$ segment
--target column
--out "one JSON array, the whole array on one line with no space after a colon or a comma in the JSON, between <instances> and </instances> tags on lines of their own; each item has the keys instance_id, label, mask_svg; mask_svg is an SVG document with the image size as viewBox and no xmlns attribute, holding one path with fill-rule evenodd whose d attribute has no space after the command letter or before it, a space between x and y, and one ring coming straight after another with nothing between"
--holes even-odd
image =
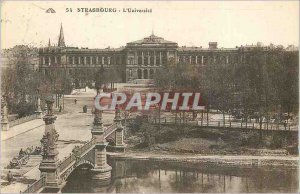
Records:
<instances>
[{"instance_id":1,"label":"column","mask_svg":"<svg viewBox=\"0 0 300 194\"><path fill-rule=\"evenodd\" d=\"M51 57L49 57L49 65L51 65Z\"/></svg>"},{"instance_id":2,"label":"column","mask_svg":"<svg viewBox=\"0 0 300 194\"><path fill-rule=\"evenodd\" d=\"M2 114L1 121L1 125L2 131L6 131L9 130L9 125L8 114L6 100L4 96L0 97L2 98L1 101L1 116Z\"/></svg>"},{"instance_id":3,"label":"column","mask_svg":"<svg viewBox=\"0 0 300 194\"><path fill-rule=\"evenodd\" d=\"M154 65L156 65L156 52L154 50Z\"/></svg>"},{"instance_id":4,"label":"column","mask_svg":"<svg viewBox=\"0 0 300 194\"><path fill-rule=\"evenodd\" d=\"M42 57L42 64L45 65L45 57Z\"/></svg>"},{"instance_id":5,"label":"column","mask_svg":"<svg viewBox=\"0 0 300 194\"><path fill-rule=\"evenodd\" d=\"M96 63L97 65L99 61L99 57L97 56L96 56Z\"/></svg>"},{"instance_id":6,"label":"column","mask_svg":"<svg viewBox=\"0 0 300 194\"><path fill-rule=\"evenodd\" d=\"M201 63L203 66L204 60L204 56L201 56Z\"/></svg>"},{"instance_id":7,"label":"column","mask_svg":"<svg viewBox=\"0 0 300 194\"><path fill-rule=\"evenodd\" d=\"M45 188L49 188L57 190L59 190L59 186L57 174L58 164L58 159L57 157L58 153L56 145L56 143L58 139L58 134L55 129L55 124L54 124L57 117L53 115L53 106L54 100L52 96L50 96L46 98L47 110L47 114L42 118L45 122L45 132L41 141L43 149L42 161L41 162L39 166L39 170L41 171L41 176L45 176L46 178Z\"/></svg>"},{"instance_id":8,"label":"column","mask_svg":"<svg viewBox=\"0 0 300 194\"><path fill-rule=\"evenodd\" d=\"M198 64L198 56L196 54L195 59L195 63Z\"/></svg>"},{"instance_id":9,"label":"column","mask_svg":"<svg viewBox=\"0 0 300 194\"><path fill-rule=\"evenodd\" d=\"M84 56L84 65L86 65L86 56Z\"/></svg>"},{"instance_id":10,"label":"column","mask_svg":"<svg viewBox=\"0 0 300 194\"><path fill-rule=\"evenodd\" d=\"M189 56L189 63L192 64L192 56Z\"/></svg>"},{"instance_id":11,"label":"column","mask_svg":"<svg viewBox=\"0 0 300 194\"><path fill-rule=\"evenodd\" d=\"M162 59L161 50L160 52L160 57L159 55L160 59L159 57L160 63L161 66L162 64Z\"/></svg>"},{"instance_id":12,"label":"column","mask_svg":"<svg viewBox=\"0 0 300 194\"><path fill-rule=\"evenodd\" d=\"M91 170L92 174L92 179L96 180L102 185L106 185L110 183L111 176L111 172L112 168L107 164L106 153L106 148L108 144L105 139L102 118L102 111L96 108L94 112L94 118L93 127L91 131L92 135L92 140L95 141L94 153L95 155L95 162L94 160L95 165L94 169Z\"/></svg>"},{"instance_id":13,"label":"column","mask_svg":"<svg viewBox=\"0 0 300 194\"><path fill-rule=\"evenodd\" d=\"M75 58L76 57L72 56L72 63L74 66L75 62Z\"/></svg>"},{"instance_id":14,"label":"column","mask_svg":"<svg viewBox=\"0 0 300 194\"><path fill-rule=\"evenodd\" d=\"M54 63L57 64L57 56L55 56L54 59Z\"/></svg>"},{"instance_id":15,"label":"column","mask_svg":"<svg viewBox=\"0 0 300 194\"><path fill-rule=\"evenodd\" d=\"M148 50L148 65L150 65L150 52Z\"/></svg>"},{"instance_id":16,"label":"column","mask_svg":"<svg viewBox=\"0 0 300 194\"><path fill-rule=\"evenodd\" d=\"M229 58L230 57L226 56L226 64L230 63L229 62Z\"/></svg>"},{"instance_id":17,"label":"column","mask_svg":"<svg viewBox=\"0 0 300 194\"><path fill-rule=\"evenodd\" d=\"M135 51L135 63L137 66L138 62L138 58L137 51Z\"/></svg>"},{"instance_id":18,"label":"column","mask_svg":"<svg viewBox=\"0 0 300 194\"><path fill-rule=\"evenodd\" d=\"M142 50L142 65L144 65L144 55Z\"/></svg>"},{"instance_id":19,"label":"column","mask_svg":"<svg viewBox=\"0 0 300 194\"><path fill-rule=\"evenodd\" d=\"M90 65L93 65L92 55L91 57L90 55Z\"/></svg>"}]
</instances>

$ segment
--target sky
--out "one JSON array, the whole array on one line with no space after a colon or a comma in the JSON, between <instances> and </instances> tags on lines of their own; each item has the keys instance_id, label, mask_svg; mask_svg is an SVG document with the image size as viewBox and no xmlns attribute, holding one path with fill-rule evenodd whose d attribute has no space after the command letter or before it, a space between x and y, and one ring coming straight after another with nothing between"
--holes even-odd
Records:
<instances>
[{"instance_id":1,"label":"sky","mask_svg":"<svg viewBox=\"0 0 300 194\"><path fill-rule=\"evenodd\" d=\"M10 48L16 45L27 44L34 46L46 46L50 37L52 44L57 44L60 26L62 22L64 33L65 41L68 46L95 48L115 48L126 45L126 43L144 38L152 33L165 39L176 42L181 46L197 46L208 47L208 42L218 42L218 47L230 48L243 45L261 42L265 45L274 44L280 44L286 47L291 44L299 46L299 1L201 1L181 2L177 1L169 2L162 1L140 2L134 1L128 2L122 1L118 2L94 1L83 2L75 1L48 1L44 2L36 1L19 2L15 1L4 1L1 5L1 48ZM77 12L77 8L115 8L119 11L113 13L83 13ZM152 13L122 13L123 8L152 9ZM57 13L46 13L47 8L53 8ZM66 8L72 8L72 12L66 12Z\"/></svg>"}]
</instances>

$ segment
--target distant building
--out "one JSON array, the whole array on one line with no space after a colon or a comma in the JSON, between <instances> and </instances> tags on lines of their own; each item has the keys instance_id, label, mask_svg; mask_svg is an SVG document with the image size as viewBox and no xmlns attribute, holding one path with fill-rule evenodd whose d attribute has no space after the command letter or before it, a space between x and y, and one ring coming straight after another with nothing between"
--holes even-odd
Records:
<instances>
[{"instance_id":1,"label":"distant building","mask_svg":"<svg viewBox=\"0 0 300 194\"><path fill-rule=\"evenodd\" d=\"M48 47L39 48L39 64L40 70L45 74L51 75L53 69L60 69L65 72L78 82L82 84L88 82L92 82L100 68L109 68L113 67L117 69L120 74L122 81L126 82L137 79L152 79L158 69L168 64L175 64L177 63L188 64L201 67L206 65L231 64L240 64L252 58L246 54L255 48L259 48L263 51L268 51L270 47L263 46L260 42L256 45L249 45L232 48L218 48L217 42L209 42L209 48L195 47L179 47L176 42L169 41L155 35L153 33L149 36L137 41L127 43L125 47L117 48L93 49L72 47L66 46L63 31L62 25L61 27L57 46L51 46L50 41Z\"/></svg>"}]
</instances>

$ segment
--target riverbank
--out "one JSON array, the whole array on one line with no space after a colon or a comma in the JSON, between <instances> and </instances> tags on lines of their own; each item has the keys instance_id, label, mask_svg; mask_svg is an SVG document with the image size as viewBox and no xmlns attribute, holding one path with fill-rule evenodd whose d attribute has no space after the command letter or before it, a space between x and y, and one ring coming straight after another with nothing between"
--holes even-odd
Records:
<instances>
[{"instance_id":1,"label":"riverbank","mask_svg":"<svg viewBox=\"0 0 300 194\"><path fill-rule=\"evenodd\" d=\"M160 153L148 152L150 153L140 152L130 152L126 151L125 153L109 153L108 151L108 156L113 159L128 160L144 160L155 161L180 163L201 164L211 165L226 166L252 167L268 167L266 166L275 167L286 167L299 168L299 157L295 156L260 156L242 155L236 156L238 155L211 155L189 154L171 154L162 152Z\"/></svg>"}]
</instances>

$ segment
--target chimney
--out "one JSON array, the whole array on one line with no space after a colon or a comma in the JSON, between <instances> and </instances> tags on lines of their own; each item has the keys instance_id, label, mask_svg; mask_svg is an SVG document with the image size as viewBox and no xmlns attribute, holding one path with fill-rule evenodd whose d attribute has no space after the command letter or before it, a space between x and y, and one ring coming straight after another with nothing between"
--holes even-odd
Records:
<instances>
[{"instance_id":1,"label":"chimney","mask_svg":"<svg viewBox=\"0 0 300 194\"><path fill-rule=\"evenodd\" d=\"M209 49L217 49L217 42L209 42Z\"/></svg>"}]
</instances>

